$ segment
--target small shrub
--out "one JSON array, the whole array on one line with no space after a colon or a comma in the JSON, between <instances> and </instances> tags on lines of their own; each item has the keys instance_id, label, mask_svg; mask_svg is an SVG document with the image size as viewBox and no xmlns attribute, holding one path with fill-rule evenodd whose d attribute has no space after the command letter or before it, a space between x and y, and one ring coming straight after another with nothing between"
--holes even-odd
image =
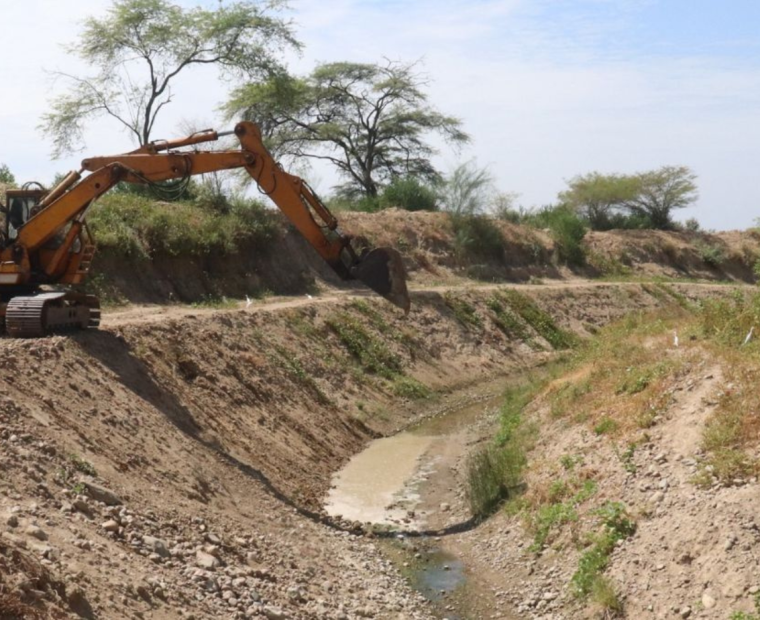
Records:
<instances>
[{"instance_id":1,"label":"small shrub","mask_svg":"<svg viewBox=\"0 0 760 620\"><path fill-rule=\"evenodd\" d=\"M492 219L486 216L476 215L459 215L451 214L451 220L452 228L454 232L454 242L455 250L461 259L471 257L489 260L499 260L504 257L505 245L505 240L500 230Z\"/></svg>"},{"instance_id":2,"label":"small shrub","mask_svg":"<svg viewBox=\"0 0 760 620\"><path fill-rule=\"evenodd\" d=\"M85 474L93 477L97 476L97 472L94 466L89 462L80 457L79 455L73 453L69 456L69 460L72 466L78 471Z\"/></svg>"},{"instance_id":3,"label":"small shrub","mask_svg":"<svg viewBox=\"0 0 760 620\"><path fill-rule=\"evenodd\" d=\"M719 268L726 260L726 255L724 249L718 245L712 245L702 242L695 245L695 246L701 260L707 265L714 268Z\"/></svg>"},{"instance_id":4,"label":"small shrub","mask_svg":"<svg viewBox=\"0 0 760 620\"><path fill-rule=\"evenodd\" d=\"M591 589L590 595L591 599L605 611L607 615L623 615L624 607L623 603L611 582L605 578L600 576L594 579Z\"/></svg>"},{"instance_id":5,"label":"small shrub","mask_svg":"<svg viewBox=\"0 0 760 620\"><path fill-rule=\"evenodd\" d=\"M609 557L619 540L623 540L633 535L636 530L636 525L628 516L624 505L617 502L608 502L597 511L604 530L596 536L591 547L580 557L578 568L571 581L576 596L585 597L592 593L597 586L598 581L602 578L602 573L609 563Z\"/></svg>"},{"instance_id":6,"label":"small shrub","mask_svg":"<svg viewBox=\"0 0 760 620\"><path fill-rule=\"evenodd\" d=\"M594 427L595 434L600 435L604 435L614 433L618 428L619 424L615 419L608 417L603 417Z\"/></svg>"},{"instance_id":7,"label":"small shrub","mask_svg":"<svg viewBox=\"0 0 760 620\"><path fill-rule=\"evenodd\" d=\"M404 398L408 398L414 400L419 400L428 398L432 395L430 388L429 388L420 382L410 377L400 377L394 381L392 390L394 395Z\"/></svg>"},{"instance_id":8,"label":"small shrub","mask_svg":"<svg viewBox=\"0 0 760 620\"><path fill-rule=\"evenodd\" d=\"M467 464L467 494L472 515L478 519L488 516L507 495L508 491L506 479L507 461L505 451L497 446L489 446L476 452L469 457Z\"/></svg>"},{"instance_id":9,"label":"small shrub","mask_svg":"<svg viewBox=\"0 0 760 620\"><path fill-rule=\"evenodd\" d=\"M409 211L433 211L437 210L436 199L436 193L430 188L426 186L414 177L409 176L402 178L396 179L384 189L381 198L381 203L384 208L391 207L397 207Z\"/></svg>"},{"instance_id":10,"label":"small shrub","mask_svg":"<svg viewBox=\"0 0 760 620\"><path fill-rule=\"evenodd\" d=\"M551 231L555 244L559 261L573 266L579 266L585 264L585 251L582 245L587 229L584 221L573 209L562 205L556 206L550 205L533 212L524 218L525 222L538 227L547 228Z\"/></svg>"}]
</instances>

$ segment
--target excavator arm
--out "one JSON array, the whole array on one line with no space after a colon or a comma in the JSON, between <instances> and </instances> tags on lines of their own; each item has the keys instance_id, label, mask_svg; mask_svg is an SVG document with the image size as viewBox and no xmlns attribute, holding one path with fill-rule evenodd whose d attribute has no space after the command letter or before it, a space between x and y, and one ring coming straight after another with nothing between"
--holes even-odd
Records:
<instances>
[{"instance_id":1,"label":"excavator arm","mask_svg":"<svg viewBox=\"0 0 760 620\"><path fill-rule=\"evenodd\" d=\"M410 305L403 262L398 252L389 248L378 248L360 255L351 244L351 238L340 231L338 222L305 181L284 171L264 146L258 126L249 122L240 122L234 131L241 144L241 150L181 151L177 149L217 140L223 135L209 130L180 140L153 143L127 154L86 159L82 164L82 171L71 173L39 203L33 216L19 229L15 239L7 241L0 254L0 290L49 283L76 283L83 279L95 249L85 225L86 213L99 197L121 182L151 185L223 170L245 169L256 182L261 192L267 195L342 279L358 279L394 304L408 312ZM13 331L14 304L12 298L5 314L9 331ZM19 336L38 329L37 323ZM91 173L82 179L83 172Z\"/></svg>"}]
</instances>

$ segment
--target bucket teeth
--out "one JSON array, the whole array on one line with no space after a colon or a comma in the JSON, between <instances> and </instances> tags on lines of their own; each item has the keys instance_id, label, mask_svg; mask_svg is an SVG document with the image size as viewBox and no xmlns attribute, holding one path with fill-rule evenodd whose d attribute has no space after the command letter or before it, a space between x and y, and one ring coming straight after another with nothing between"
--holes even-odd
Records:
<instances>
[{"instance_id":1,"label":"bucket teeth","mask_svg":"<svg viewBox=\"0 0 760 620\"><path fill-rule=\"evenodd\" d=\"M376 248L362 257L352 270L352 275L373 290L401 309L408 313L411 305L406 282L406 271L400 253L390 248Z\"/></svg>"}]
</instances>

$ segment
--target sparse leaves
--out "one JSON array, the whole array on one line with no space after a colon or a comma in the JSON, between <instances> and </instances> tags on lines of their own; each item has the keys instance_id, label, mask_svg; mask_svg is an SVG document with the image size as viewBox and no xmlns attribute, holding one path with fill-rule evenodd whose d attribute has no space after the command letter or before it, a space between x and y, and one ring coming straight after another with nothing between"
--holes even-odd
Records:
<instances>
[{"instance_id":1,"label":"sparse leaves","mask_svg":"<svg viewBox=\"0 0 760 620\"><path fill-rule=\"evenodd\" d=\"M276 74L266 82L249 84L235 91L225 108L230 117L241 115L260 124L272 150L280 156L293 159L309 158L325 160L333 164L347 181L340 189L343 194L377 196L382 183L409 175L432 181L439 181L440 175L429 160L435 152L427 139L429 134L438 133L451 143L462 144L469 140L457 118L444 115L431 106L424 91L425 81L416 71L416 64L387 61L384 65L341 62L322 64L303 79Z\"/></svg>"},{"instance_id":2,"label":"sparse leaves","mask_svg":"<svg viewBox=\"0 0 760 620\"><path fill-rule=\"evenodd\" d=\"M213 11L198 7L186 9L167 0L115 0L105 17L86 19L80 41L69 50L81 57L94 71L86 76L57 74L70 82L70 90L51 101L51 111L43 116L41 128L52 136L56 158L81 147L84 132L92 120L104 116L110 117L128 130L140 145L148 143L160 111L172 101L172 86L179 74L194 66L215 65L227 76L246 76L250 79L268 78L283 71L278 58L283 48L299 48L288 23L271 15L283 4L277 0L261 3L246 0L223 5Z\"/></svg>"}]
</instances>

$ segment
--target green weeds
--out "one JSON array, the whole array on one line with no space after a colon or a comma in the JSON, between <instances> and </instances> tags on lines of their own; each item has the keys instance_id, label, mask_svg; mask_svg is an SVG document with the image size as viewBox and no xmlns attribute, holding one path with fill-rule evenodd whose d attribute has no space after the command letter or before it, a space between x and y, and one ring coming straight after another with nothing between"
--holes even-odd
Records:
<instances>
[{"instance_id":1,"label":"green weeds","mask_svg":"<svg viewBox=\"0 0 760 620\"><path fill-rule=\"evenodd\" d=\"M451 292L447 292L444 296L444 301L448 307L452 310L457 321L465 327L469 328L473 327L478 329L482 328L483 324L482 318L478 315L474 306L465 300Z\"/></svg>"},{"instance_id":2,"label":"green weeds","mask_svg":"<svg viewBox=\"0 0 760 620\"><path fill-rule=\"evenodd\" d=\"M617 543L628 538L636 532L636 524L630 518L624 505L618 502L608 502L595 512L600 520L602 529L599 533L591 538L591 545L580 558L578 568L571 580L574 593L579 597L585 597L596 591L600 594L607 593L604 598L611 599L609 595L609 585L604 582L598 583L603 579L602 573L609 563L609 558Z\"/></svg>"},{"instance_id":3,"label":"green weeds","mask_svg":"<svg viewBox=\"0 0 760 620\"><path fill-rule=\"evenodd\" d=\"M505 289L500 294L512 310L526 322L555 349L559 350L572 348L578 344L578 338L570 332L558 327L550 315L538 307L536 303L528 297L514 290Z\"/></svg>"},{"instance_id":4,"label":"green weeds","mask_svg":"<svg viewBox=\"0 0 760 620\"><path fill-rule=\"evenodd\" d=\"M381 339L373 335L353 317L343 311L326 320L327 326L335 333L343 344L360 364L365 371L392 380L402 373L402 366L401 359L387 347Z\"/></svg>"}]
</instances>

